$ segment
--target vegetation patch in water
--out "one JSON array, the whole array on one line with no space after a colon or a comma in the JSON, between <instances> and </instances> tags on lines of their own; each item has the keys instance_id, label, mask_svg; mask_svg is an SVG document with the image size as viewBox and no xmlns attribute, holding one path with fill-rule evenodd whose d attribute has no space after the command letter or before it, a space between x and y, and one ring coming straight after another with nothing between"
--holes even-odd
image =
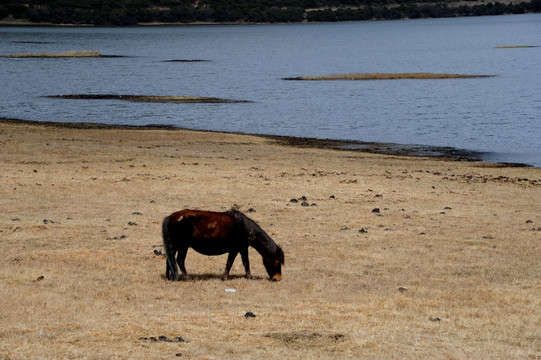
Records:
<instances>
[{"instance_id":1,"label":"vegetation patch in water","mask_svg":"<svg viewBox=\"0 0 541 360\"><path fill-rule=\"evenodd\" d=\"M431 73L419 72L417 73L360 73L336 74L321 76L304 76L283 78L283 80L303 80L307 81L314 80L387 80L410 79L443 79L466 78L475 78L490 77L494 75L466 75L460 74L438 73Z\"/></svg>"},{"instance_id":2,"label":"vegetation patch in water","mask_svg":"<svg viewBox=\"0 0 541 360\"><path fill-rule=\"evenodd\" d=\"M172 60L165 60L162 62L177 62L184 63L201 62L208 62L211 60L199 59L174 59Z\"/></svg>"},{"instance_id":3,"label":"vegetation patch in water","mask_svg":"<svg viewBox=\"0 0 541 360\"><path fill-rule=\"evenodd\" d=\"M95 100L119 100L137 102L148 102L171 103L244 103L249 101L242 100L226 99L210 97L177 96L157 96L135 95L124 95L102 94L74 94L70 95L59 95L45 96L49 98L72 99Z\"/></svg>"},{"instance_id":4,"label":"vegetation patch in water","mask_svg":"<svg viewBox=\"0 0 541 360\"><path fill-rule=\"evenodd\" d=\"M91 57L105 57L100 52L88 51L68 51L70 52L52 53L31 53L13 54L3 55L0 57L9 58L73 58L86 57L84 58Z\"/></svg>"},{"instance_id":5,"label":"vegetation patch in water","mask_svg":"<svg viewBox=\"0 0 541 360\"><path fill-rule=\"evenodd\" d=\"M506 49L523 48L533 48L537 46L525 45L511 45L509 46L497 46L494 48L499 49Z\"/></svg>"},{"instance_id":6,"label":"vegetation patch in water","mask_svg":"<svg viewBox=\"0 0 541 360\"><path fill-rule=\"evenodd\" d=\"M11 41L11 43L18 44L49 44L52 42L44 41L28 41L23 40L19 41Z\"/></svg>"}]
</instances>

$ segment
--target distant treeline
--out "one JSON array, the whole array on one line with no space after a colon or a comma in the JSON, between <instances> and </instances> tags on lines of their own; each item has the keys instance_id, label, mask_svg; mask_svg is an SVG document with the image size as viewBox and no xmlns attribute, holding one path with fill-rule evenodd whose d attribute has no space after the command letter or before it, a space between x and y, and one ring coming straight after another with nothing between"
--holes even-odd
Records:
<instances>
[{"instance_id":1,"label":"distant treeline","mask_svg":"<svg viewBox=\"0 0 541 360\"><path fill-rule=\"evenodd\" d=\"M112 25L134 25L142 23L192 23L197 22L230 23L242 22L247 23L322 22L417 18L471 16L534 13L541 12L541 0L534 0L512 3L466 1L466 5L457 6L441 0L368 0L182 0L2 0L0 7L0 20L20 20L38 23Z\"/></svg>"}]
</instances>

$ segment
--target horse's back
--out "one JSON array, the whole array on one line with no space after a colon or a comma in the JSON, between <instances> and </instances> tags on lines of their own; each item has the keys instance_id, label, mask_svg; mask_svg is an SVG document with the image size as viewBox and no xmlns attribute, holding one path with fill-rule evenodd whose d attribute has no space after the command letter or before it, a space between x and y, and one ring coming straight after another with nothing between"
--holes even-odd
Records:
<instances>
[{"instance_id":1,"label":"horse's back","mask_svg":"<svg viewBox=\"0 0 541 360\"><path fill-rule=\"evenodd\" d=\"M201 217L205 217L206 214L211 213L207 211L197 210L188 209L184 209L173 213L168 217L171 224L172 223L177 223L182 221L185 219L191 219Z\"/></svg>"},{"instance_id":2,"label":"horse's back","mask_svg":"<svg viewBox=\"0 0 541 360\"><path fill-rule=\"evenodd\" d=\"M169 224L177 229L177 231L181 232L185 238L190 238L193 240L213 239L215 240L229 238L235 230L236 222L228 213L207 211L199 210L185 209L175 212L169 216Z\"/></svg>"},{"instance_id":3,"label":"horse's back","mask_svg":"<svg viewBox=\"0 0 541 360\"><path fill-rule=\"evenodd\" d=\"M202 224L215 222L219 223L228 224L232 224L233 220L231 216L226 212L218 212L199 210L188 209L184 209L173 213L168 217L171 224L182 222L202 223Z\"/></svg>"}]
</instances>

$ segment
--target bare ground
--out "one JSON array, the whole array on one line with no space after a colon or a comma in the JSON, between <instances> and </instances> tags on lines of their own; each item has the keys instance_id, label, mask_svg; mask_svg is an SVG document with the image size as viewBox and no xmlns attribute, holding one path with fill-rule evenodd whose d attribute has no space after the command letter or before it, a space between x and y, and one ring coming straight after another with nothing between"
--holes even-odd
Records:
<instances>
[{"instance_id":1,"label":"bare ground","mask_svg":"<svg viewBox=\"0 0 541 360\"><path fill-rule=\"evenodd\" d=\"M319 359L323 358L416 359L541 359L541 169L504 167L490 164L284 146L271 139L253 136L175 130L87 129L0 122L0 349L0 359L111 359L189 358L198 359ZM285 251L286 259L282 282L267 282L260 255L251 250L253 280L244 280L240 259L234 264L232 281L220 281L226 257L206 257L189 251L186 265L194 280L174 283L163 280L165 261L153 252L161 250L160 222L164 216L184 207L224 211L235 204L259 223ZM186 342L159 340L160 335L169 340L181 336Z\"/></svg>"}]
</instances>

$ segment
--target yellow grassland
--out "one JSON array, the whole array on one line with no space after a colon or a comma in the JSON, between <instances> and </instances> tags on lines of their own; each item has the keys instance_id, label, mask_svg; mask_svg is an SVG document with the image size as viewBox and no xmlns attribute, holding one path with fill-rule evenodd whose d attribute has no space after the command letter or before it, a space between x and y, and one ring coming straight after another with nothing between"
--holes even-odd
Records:
<instances>
[{"instance_id":1,"label":"yellow grassland","mask_svg":"<svg viewBox=\"0 0 541 360\"><path fill-rule=\"evenodd\" d=\"M541 355L541 169L500 167L492 164L283 146L263 137L177 130L86 129L5 122L0 122L0 359L410 359L539 359ZM240 256L232 269L233 280L220 281L227 257L206 257L189 250L186 265L194 280L183 282L164 281L165 260L153 253L161 247L161 221L166 215L183 208L224 211L236 204L258 223L285 250L286 260L282 282L268 282L259 254L250 249L253 280L244 279ZM179 335L190 342L174 342L139 340L163 335L170 339ZM306 196L309 207L289 200ZM249 310L255 317L244 317Z\"/></svg>"}]
</instances>

